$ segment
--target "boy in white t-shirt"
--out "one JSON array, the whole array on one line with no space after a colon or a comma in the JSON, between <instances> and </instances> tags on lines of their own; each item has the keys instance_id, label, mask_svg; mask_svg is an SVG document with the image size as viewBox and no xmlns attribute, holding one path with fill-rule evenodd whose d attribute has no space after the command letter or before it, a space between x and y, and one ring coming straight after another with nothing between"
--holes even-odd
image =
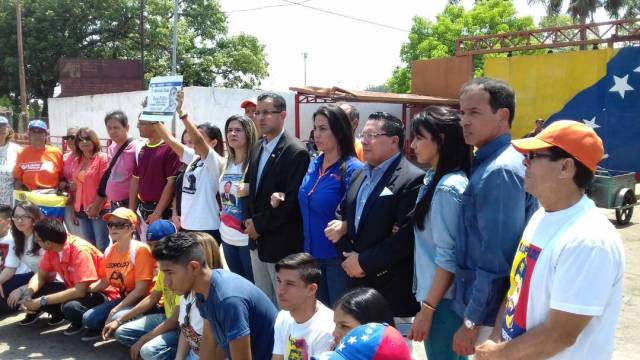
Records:
<instances>
[{"instance_id":1,"label":"boy in white t-shirt","mask_svg":"<svg viewBox=\"0 0 640 360\"><path fill-rule=\"evenodd\" d=\"M525 190L539 199L541 208L533 215L525 229L514 259L511 274L511 284L491 338L476 349L476 359L529 359L533 358L570 359L608 359L612 357L617 319L621 307L624 264L624 252L618 232L585 194L585 188L589 184L604 153L602 142L593 129L580 122L561 120L552 123L535 137L511 141L513 145L520 152L527 154L526 164Z\"/></svg>"},{"instance_id":2,"label":"boy in white t-shirt","mask_svg":"<svg viewBox=\"0 0 640 360\"><path fill-rule=\"evenodd\" d=\"M313 356L329 350L332 346L334 325L333 318L333 311L323 305L317 298L317 291L322 275L320 264L310 255L306 253L297 253L285 257L275 265L277 276L277 294L279 302L283 310L278 313L274 328L274 346L272 360L309 359Z\"/></svg>"}]
</instances>

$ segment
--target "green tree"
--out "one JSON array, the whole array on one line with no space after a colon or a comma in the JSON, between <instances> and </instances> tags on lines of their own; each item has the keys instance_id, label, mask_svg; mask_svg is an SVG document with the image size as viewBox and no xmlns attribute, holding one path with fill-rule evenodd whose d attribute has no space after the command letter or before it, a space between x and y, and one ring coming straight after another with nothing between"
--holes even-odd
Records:
<instances>
[{"instance_id":1,"label":"green tree","mask_svg":"<svg viewBox=\"0 0 640 360\"><path fill-rule=\"evenodd\" d=\"M518 17L512 0L478 0L469 11L462 6L450 4L436 17L436 21L432 22L423 17L418 16L414 17L412 27L407 42L401 47L400 55L403 65L396 68L390 78L385 85L390 91L401 93L409 93L411 86L411 72L410 67L412 61L455 56L456 40L462 36L471 36L519 31L535 28L532 17ZM507 56L502 54L492 54L474 57L474 71L481 74L485 56Z\"/></svg>"},{"instance_id":2,"label":"green tree","mask_svg":"<svg viewBox=\"0 0 640 360\"><path fill-rule=\"evenodd\" d=\"M58 60L62 57L80 57L114 59L140 59L139 18L139 0L22 0L25 67L29 99L44 99L46 115L46 99L52 97L58 82ZM251 88L258 86L268 75L264 48L254 36L243 34L232 36L227 35L226 17L216 0L180 0L179 5L177 64L177 73L184 75L185 85ZM146 0L145 5L145 79L170 73L171 61L173 0ZM0 0L0 95L9 95L14 102L18 101L17 49L15 7L15 0Z\"/></svg>"}]
</instances>

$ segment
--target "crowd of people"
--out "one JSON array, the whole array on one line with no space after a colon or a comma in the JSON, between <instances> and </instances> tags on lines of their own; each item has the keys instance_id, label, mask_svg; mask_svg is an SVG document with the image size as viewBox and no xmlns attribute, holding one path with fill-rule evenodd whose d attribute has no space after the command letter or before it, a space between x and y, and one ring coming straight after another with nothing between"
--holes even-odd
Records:
<instances>
[{"instance_id":1,"label":"crowd of people","mask_svg":"<svg viewBox=\"0 0 640 360\"><path fill-rule=\"evenodd\" d=\"M458 109L431 105L412 118L410 131L392 114L376 111L367 117L360 135L355 134L361 116L353 103L323 104L313 114L313 152L284 128L288 105L283 97L270 91L240 104L245 114L230 116L222 130L210 123L197 124L183 111L184 93L176 93L177 116L186 128L179 140L163 123L138 119L139 141L130 137L128 117L121 111L108 112L104 120L111 142L104 153L94 128L70 128L65 137L68 153L47 144L48 126L39 119L28 124L29 145L22 148L12 142L13 133L6 119L0 117L0 239L0 312L25 311L21 325L32 325L46 312L52 327L69 322L63 334L89 341L113 338L129 348L131 359L412 359L414 343L423 342L428 359L479 359L582 358L605 359L612 357L616 324L621 303L624 256L619 234L584 193L605 151L601 140L591 128L577 121L556 121L527 138L512 140L510 132L516 108L515 94L509 85L497 79L477 78L462 87ZM47 191L69 195L63 222L46 215L41 206L13 198L12 190ZM416 161L404 156L409 145Z\"/></svg>"}]
</instances>

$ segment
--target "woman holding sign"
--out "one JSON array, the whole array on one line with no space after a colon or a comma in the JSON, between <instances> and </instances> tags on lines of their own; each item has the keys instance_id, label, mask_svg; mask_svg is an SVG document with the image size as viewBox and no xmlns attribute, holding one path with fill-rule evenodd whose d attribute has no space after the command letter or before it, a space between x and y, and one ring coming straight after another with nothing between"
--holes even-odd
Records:
<instances>
[{"instance_id":1,"label":"woman holding sign","mask_svg":"<svg viewBox=\"0 0 640 360\"><path fill-rule=\"evenodd\" d=\"M207 129L199 129L182 110L184 92L179 92L177 99L177 112L194 146L193 150L188 148L176 139L162 123L155 123L154 125L164 142L179 156L181 161L187 165L183 178L180 206L181 212L181 226L184 231L199 231L208 233L215 238L218 243L220 242L220 212L216 195L218 191L218 180L222 171L224 160L215 150L220 141L214 135L218 132L221 141L221 131L214 125L210 124Z\"/></svg>"}]
</instances>

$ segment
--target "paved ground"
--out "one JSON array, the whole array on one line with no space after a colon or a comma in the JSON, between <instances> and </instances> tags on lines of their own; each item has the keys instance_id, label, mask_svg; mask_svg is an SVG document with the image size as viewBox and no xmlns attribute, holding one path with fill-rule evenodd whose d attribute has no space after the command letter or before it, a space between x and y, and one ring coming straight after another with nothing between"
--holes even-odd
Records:
<instances>
[{"instance_id":1,"label":"paved ground","mask_svg":"<svg viewBox=\"0 0 640 360\"><path fill-rule=\"evenodd\" d=\"M113 341L94 343L85 343L76 338L64 336L62 332L65 327L53 328L47 327L45 318L32 327L24 327L17 324L24 315L17 315L4 318L0 317L0 360L29 359L83 360L87 359L96 360L107 359L111 360L128 359L127 351L124 347ZM626 268L624 288L623 308L619 319L614 359L627 360L640 359L640 207L637 207L631 223L624 227L618 227L624 242L626 254ZM612 212L606 211L610 220L615 218Z\"/></svg>"}]
</instances>

